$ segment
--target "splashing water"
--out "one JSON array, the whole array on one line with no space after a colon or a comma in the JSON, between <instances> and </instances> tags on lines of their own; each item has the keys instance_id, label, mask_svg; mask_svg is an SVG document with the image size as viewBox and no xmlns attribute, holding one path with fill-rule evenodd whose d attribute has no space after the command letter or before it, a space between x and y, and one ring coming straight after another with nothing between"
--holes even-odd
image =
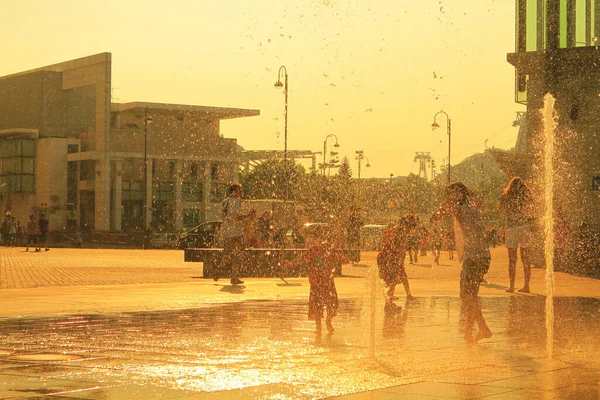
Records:
<instances>
[{"instance_id":1,"label":"splashing water","mask_svg":"<svg viewBox=\"0 0 600 400\"><path fill-rule=\"evenodd\" d=\"M554 321L553 293L554 289L554 242L553 205L554 175L553 159L554 155L554 137L557 124L554 107L555 99L551 94L546 94L544 98L543 120L544 132L544 163L545 177L544 181L545 191L545 241L544 245L545 251L546 277L546 305L545 303L546 317L547 351L548 357L552 357L553 353Z\"/></svg>"},{"instance_id":2,"label":"splashing water","mask_svg":"<svg viewBox=\"0 0 600 400\"><path fill-rule=\"evenodd\" d=\"M375 342L376 322L375 318L376 312L376 301L378 281L378 272L376 266L370 266L369 273L370 291L369 289L370 295L370 328L369 355L371 359L375 359Z\"/></svg>"}]
</instances>

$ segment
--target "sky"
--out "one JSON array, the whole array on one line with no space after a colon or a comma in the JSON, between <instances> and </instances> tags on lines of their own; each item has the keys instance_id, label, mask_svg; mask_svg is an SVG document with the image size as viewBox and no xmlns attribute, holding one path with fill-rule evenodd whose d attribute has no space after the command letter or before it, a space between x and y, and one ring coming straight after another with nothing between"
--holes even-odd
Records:
<instances>
[{"instance_id":1,"label":"sky","mask_svg":"<svg viewBox=\"0 0 600 400\"><path fill-rule=\"evenodd\" d=\"M340 157L348 156L355 176L358 168L355 151L360 148L368 161L362 160L361 177L390 177L418 173L418 163L414 161L415 152L430 152L439 170L449 152L445 117L437 116L441 129L431 130L434 115L442 109L451 118L452 165L488 147L513 148L518 131L512 125L516 112L525 109L514 102L514 69L506 60L506 54L514 51L514 0L279 0L126 0L86 1L0 0L1 76L103 52L112 52L113 103L138 101L258 109L261 116L222 121L222 136L234 138L247 150L284 150L284 92L274 87L281 65L288 72L288 150L309 150L322 153L325 138L332 133L338 140ZM328 141L328 152L335 141L332 136Z\"/></svg>"}]
</instances>

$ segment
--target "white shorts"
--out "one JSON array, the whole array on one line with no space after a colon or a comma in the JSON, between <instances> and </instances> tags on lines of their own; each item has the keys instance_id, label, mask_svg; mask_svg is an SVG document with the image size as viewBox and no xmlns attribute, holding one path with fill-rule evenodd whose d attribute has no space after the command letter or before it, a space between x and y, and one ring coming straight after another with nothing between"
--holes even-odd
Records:
<instances>
[{"instance_id":1,"label":"white shorts","mask_svg":"<svg viewBox=\"0 0 600 400\"><path fill-rule=\"evenodd\" d=\"M522 225L509 228L506 230L505 239L505 243L506 247L510 249L514 249L518 248L519 244L523 247L526 247L530 241L531 229L529 225Z\"/></svg>"}]
</instances>

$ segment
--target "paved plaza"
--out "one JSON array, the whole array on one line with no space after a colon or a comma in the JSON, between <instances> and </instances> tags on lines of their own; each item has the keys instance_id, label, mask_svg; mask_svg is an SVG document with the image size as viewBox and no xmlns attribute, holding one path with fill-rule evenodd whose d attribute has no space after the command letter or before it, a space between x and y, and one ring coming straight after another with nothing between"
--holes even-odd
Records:
<instances>
[{"instance_id":1,"label":"paved plaza","mask_svg":"<svg viewBox=\"0 0 600 400\"><path fill-rule=\"evenodd\" d=\"M333 335L316 336L313 322L307 320L308 279L250 278L240 287L202 278L202 263L184 263L182 250L128 250L52 249L48 252L28 253L19 248L0 248L0 296L3 306L0 321L0 399L296 399L335 398L344 400L383 399L483 398L496 399L600 399L600 370L598 337L600 333L600 284L597 280L555 273L555 286L553 347L546 346L544 270L533 269L532 294L506 294L506 248L493 249L493 262L480 293L483 313L494 335L476 344L466 344L460 332L461 303L458 294L459 264L443 255L441 266L434 265L430 256L422 257L416 265L406 265L413 293L418 299L406 303L401 286L397 292L401 313L384 313L382 288L377 281L373 298L369 272L375 261L375 253L363 253L361 264L344 266L344 276L336 279L341 304ZM517 273L517 285L522 282L522 270Z\"/></svg>"}]
</instances>

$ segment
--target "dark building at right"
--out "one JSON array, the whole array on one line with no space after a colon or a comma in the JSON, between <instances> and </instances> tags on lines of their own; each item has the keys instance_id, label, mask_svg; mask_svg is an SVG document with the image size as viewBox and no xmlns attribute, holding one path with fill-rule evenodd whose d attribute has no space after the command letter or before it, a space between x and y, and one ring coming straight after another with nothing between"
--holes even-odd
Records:
<instances>
[{"instance_id":1,"label":"dark building at right","mask_svg":"<svg viewBox=\"0 0 600 400\"><path fill-rule=\"evenodd\" d=\"M523 126L526 133L523 153L503 163L512 166L512 173L522 176L529 184L542 204L544 200L544 149L545 139L543 113L545 96L550 93L555 99L554 107L556 126L552 133L555 143L554 164L554 219L557 268L586 275L597 274L600 267L597 255L586 253L594 250L593 236L600 231L600 7L600 0L516 0L516 51L508 55L508 60L515 68L515 102L527 105Z\"/></svg>"}]
</instances>

